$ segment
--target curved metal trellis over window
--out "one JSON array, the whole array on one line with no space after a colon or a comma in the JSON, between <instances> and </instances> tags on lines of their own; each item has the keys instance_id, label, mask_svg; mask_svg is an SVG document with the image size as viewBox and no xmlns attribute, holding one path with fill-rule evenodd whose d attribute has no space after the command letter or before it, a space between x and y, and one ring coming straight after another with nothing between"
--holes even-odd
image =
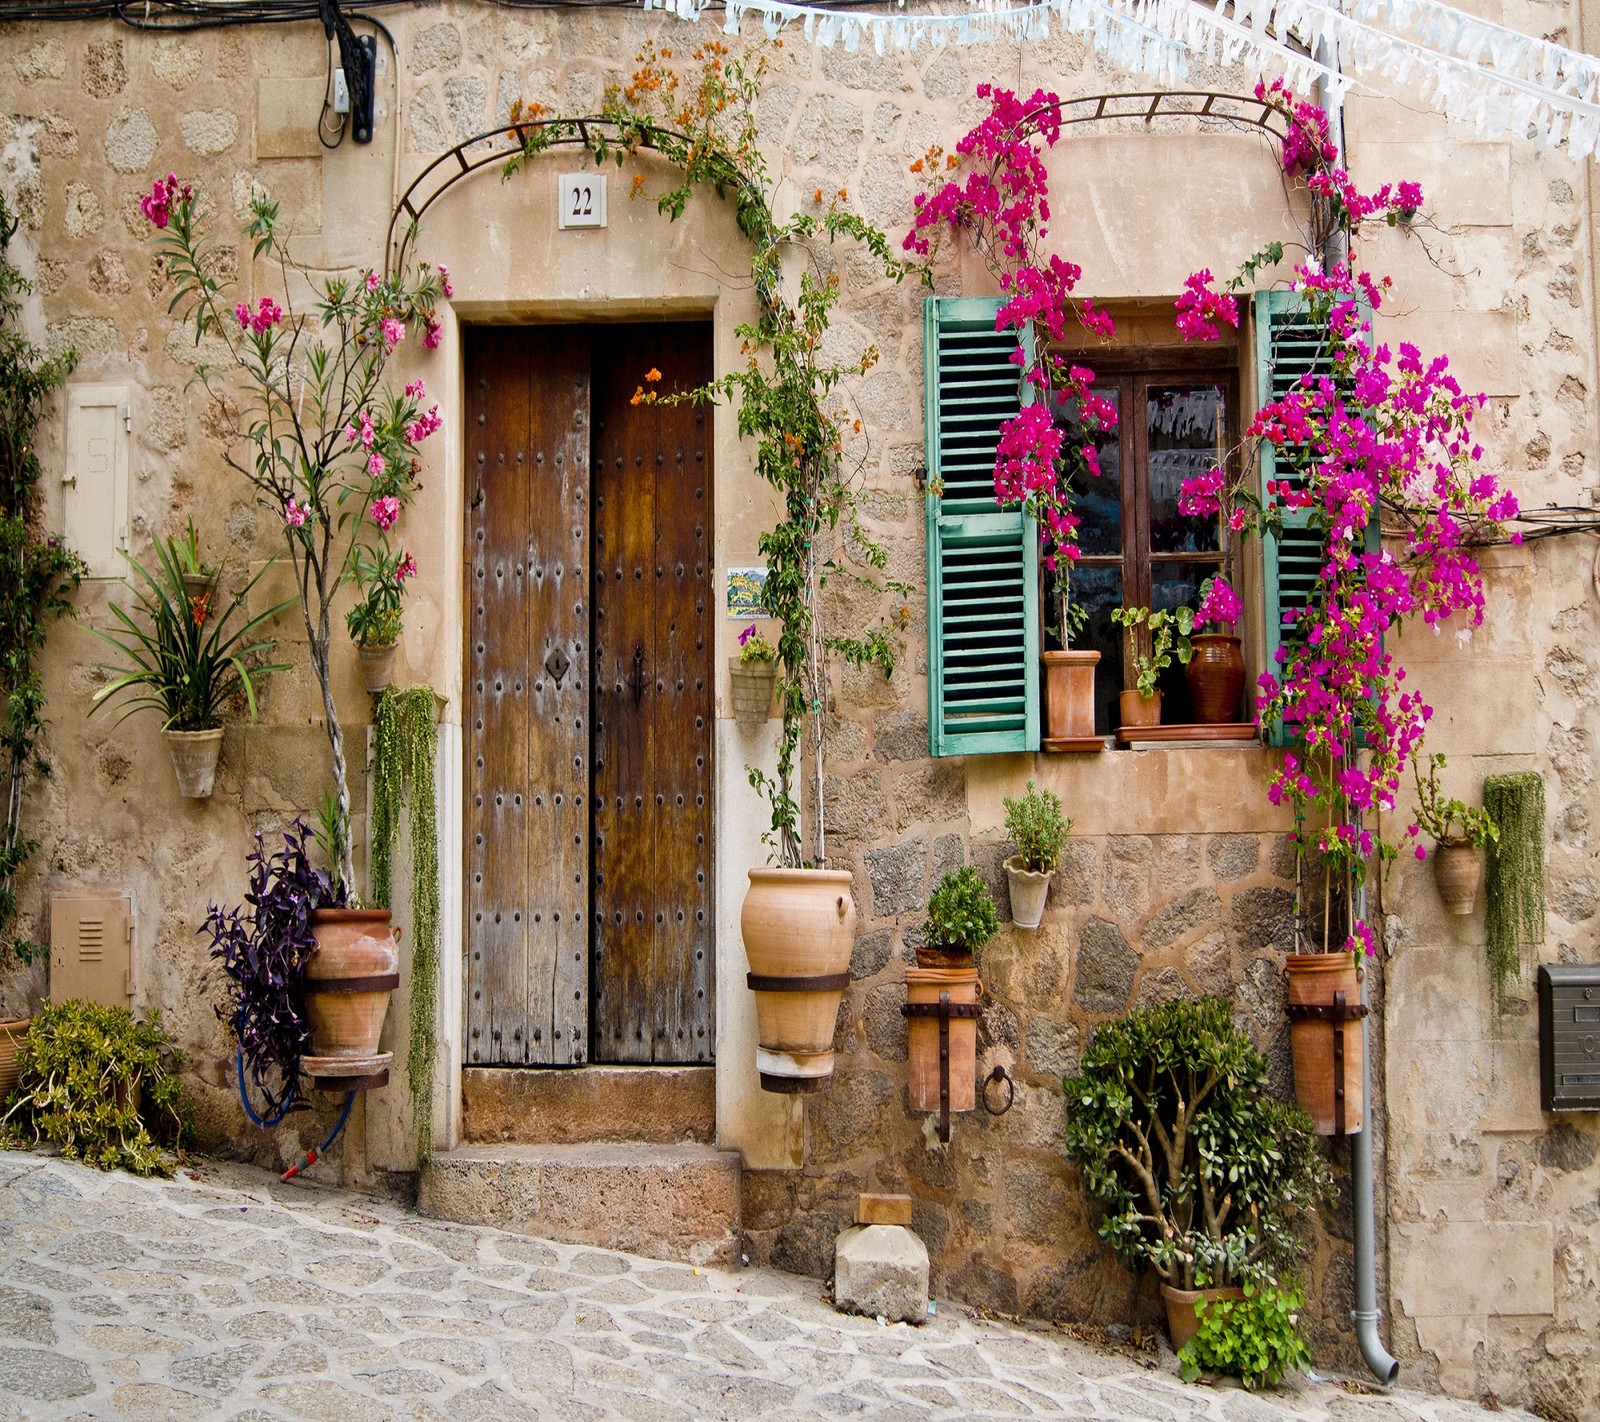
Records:
<instances>
[{"instance_id":1,"label":"curved metal trellis over window","mask_svg":"<svg viewBox=\"0 0 1600 1422\"><path fill-rule=\"evenodd\" d=\"M613 151L656 150L649 138L640 136L633 124L595 115L578 118L552 117L510 123L469 138L434 158L411 182L392 213L386 238L386 273L404 268L424 214L456 183L488 167L501 165L523 152L527 136L547 129L556 132L541 152L567 146L591 150L599 134ZM1162 133L1176 131L1175 125L1204 130L1220 127L1257 131L1281 139L1287 134L1282 115L1255 97L1212 91L1154 91L1089 95L1062 100L1053 105L1063 126L1095 123L1138 123L1148 130L1160 125ZM689 142L687 135L660 129L661 136ZM1032 120L1049 110L1042 106L1024 117Z\"/></svg>"}]
</instances>

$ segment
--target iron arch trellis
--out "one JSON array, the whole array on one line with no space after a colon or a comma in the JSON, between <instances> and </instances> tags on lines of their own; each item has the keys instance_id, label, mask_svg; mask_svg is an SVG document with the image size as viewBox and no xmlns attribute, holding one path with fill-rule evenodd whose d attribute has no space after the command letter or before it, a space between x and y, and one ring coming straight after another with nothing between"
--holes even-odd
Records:
<instances>
[{"instance_id":1,"label":"iron arch trellis","mask_svg":"<svg viewBox=\"0 0 1600 1422\"><path fill-rule=\"evenodd\" d=\"M689 146L687 135L630 119L586 116L527 119L503 125L465 140L434 158L410 183L391 214L385 248L386 274L404 268L424 215L456 182L529 151L529 135L537 135L535 153L568 146L616 154L658 150L657 138ZM1151 91L1097 94L1066 99L1030 110L1024 123L1054 110L1062 126L1135 121L1150 129L1159 120L1221 125L1266 133L1281 140L1287 131L1281 115L1261 99L1216 91Z\"/></svg>"}]
</instances>

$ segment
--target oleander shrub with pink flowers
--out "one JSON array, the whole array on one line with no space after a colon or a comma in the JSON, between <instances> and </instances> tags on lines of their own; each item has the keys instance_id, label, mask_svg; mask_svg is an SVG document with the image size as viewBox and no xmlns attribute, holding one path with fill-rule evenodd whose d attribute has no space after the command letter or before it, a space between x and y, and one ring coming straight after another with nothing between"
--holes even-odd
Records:
<instances>
[{"instance_id":1,"label":"oleander shrub with pink flowers","mask_svg":"<svg viewBox=\"0 0 1600 1422\"><path fill-rule=\"evenodd\" d=\"M254 198L243 231L257 265L275 273L277 294L237 299L220 276L233 243L211 239L207 206L192 187L171 174L156 182L140 204L173 296L168 309L194 334L196 382L229 432L222 455L283 532L306 629L309 659L321 692L340 816L339 873L352 884L347 767L332 677L331 620L334 600L350 584L358 595L346 626L360 644L393 641L401 631L405 585L418 566L396 530L418 486L419 448L441 425L420 378L397 387L388 370L397 348L413 335L431 350L441 339L436 303L452 294L447 269L422 266L415 272L324 275L304 267L291 252L275 201ZM294 292L314 293L304 309L296 307Z\"/></svg>"},{"instance_id":2,"label":"oleander shrub with pink flowers","mask_svg":"<svg viewBox=\"0 0 1600 1422\"><path fill-rule=\"evenodd\" d=\"M1363 193L1341 166L1326 112L1294 95L1280 80L1255 91L1285 129L1279 155L1286 176L1307 192L1310 221L1290 283L1325 342L1322 369L1260 408L1230 460L1184 482L1180 512L1219 518L1224 540L1278 536L1290 514L1314 531L1322 547L1318 580L1306 606L1288 615L1277 663L1260 675L1259 715L1286 728L1292 742L1273 773L1269 795L1295 812L1297 848L1347 905L1371 862L1389 863L1418 830L1409 823L1392 843L1378 834L1379 812L1391 812L1432 713L1395 654L1401 631L1416 619L1436 632L1450 619L1466 637L1484 616L1484 581L1473 549L1491 541L1515 540L1516 501L1486 470L1471 424L1486 397L1461 390L1444 355L1426 356L1411 343L1388 344L1373 328L1393 284L1359 265L1362 231L1380 225L1410 229L1424 203L1419 185L1403 181ZM1110 317L1074 293L1081 269L1048 247L1049 193L1043 153L1061 137L1060 99L1041 89L1026 99L984 84L989 111L948 156L935 148L911 166L929 177L904 246L926 258L949 233L966 234L995 277L1003 297L995 328L1019 333L1017 360L1037 398L1002 427L994 473L997 502L1037 517L1047 563L1076 558L1074 488L1098 472L1093 440L1115 426L1116 413L1092 393L1093 373L1056 353L1072 323L1110 335ZM1240 296L1285 259L1281 242L1252 255L1223 287L1207 268L1191 273L1175 303L1176 328L1186 341L1210 341L1241 325ZM1243 610L1229 579L1217 576L1205 588L1195 625L1233 626ZM1328 947L1373 947L1371 927L1349 915L1330 915ZM1285 476L1259 490L1256 473L1267 450ZM1381 517L1385 537L1369 543L1368 528ZM1076 417L1063 423L1050 413L1063 406Z\"/></svg>"}]
</instances>

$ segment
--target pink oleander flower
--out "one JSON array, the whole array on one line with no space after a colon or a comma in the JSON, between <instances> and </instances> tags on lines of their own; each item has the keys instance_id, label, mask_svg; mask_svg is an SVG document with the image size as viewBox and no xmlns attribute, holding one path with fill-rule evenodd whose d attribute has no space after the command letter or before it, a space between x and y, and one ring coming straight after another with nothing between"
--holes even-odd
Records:
<instances>
[{"instance_id":1,"label":"pink oleander flower","mask_svg":"<svg viewBox=\"0 0 1600 1422\"><path fill-rule=\"evenodd\" d=\"M248 303L241 300L235 305L234 314L242 330L248 330L251 320L251 312Z\"/></svg>"},{"instance_id":2,"label":"pink oleander flower","mask_svg":"<svg viewBox=\"0 0 1600 1422\"><path fill-rule=\"evenodd\" d=\"M376 439L375 421L371 412L365 410L360 412L359 417L360 422L359 439L363 447L368 450L372 449Z\"/></svg>"},{"instance_id":3,"label":"pink oleander flower","mask_svg":"<svg viewBox=\"0 0 1600 1422\"><path fill-rule=\"evenodd\" d=\"M384 318L380 325L380 332L385 356L392 354L394 350L405 337L406 331L404 323L394 317Z\"/></svg>"},{"instance_id":4,"label":"pink oleander flower","mask_svg":"<svg viewBox=\"0 0 1600 1422\"><path fill-rule=\"evenodd\" d=\"M282 320L283 313L280 307L269 297L261 297L257 309L250 322L252 332L262 333Z\"/></svg>"},{"instance_id":5,"label":"pink oleander flower","mask_svg":"<svg viewBox=\"0 0 1600 1422\"><path fill-rule=\"evenodd\" d=\"M387 467L387 462L382 454L374 449L368 456L366 467L369 476L376 479L382 477Z\"/></svg>"},{"instance_id":6,"label":"pink oleander flower","mask_svg":"<svg viewBox=\"0 0 1600 1422\"><path fill-rule=\"evenodd\" d=\"M442 336L442 324L431 315L426 318L423 340L423 344L426 349L433 350L439 346Z\"/></svg>"},{"instance_id":7,"label":"pink oleander flower","mask_svg":"<svg viewBox=\"0 0 1600 1422\"><path fill-rule=\"evenodd\" d=\"M425 398L426 393L423 379L419 378L406 384L404 392L408 398L419 400Z\"/></svg>"},{"instance_id":8,"label":"pink oleander flower","mask_svg":"<svg viewBox=\"0 0 1600 1422\"><path fill-rule=\"evenodd\" d=\"M366 290L370 293L374 293L379 289L380 283L380 279L375 271L370 271L366 274L365 281Z\"/></svg>"},{"instance_id":9,"label":"pink oleander flower","mask_svg":"<svg viewBox=\"0 0 1600 1422\"><path fill-rule=\"evenodd\" d=\"M447 299L453 297L454 290L449 278L449 269L445 264L439 263L437 269L442 286L442 294Z\"/></svg>"},{"instance_id":10,"label":"pink oleander flower","mask_svg":"<svg viewBox=\"0 0 1600 1422\"><path fill-rule=\"evenodd\" d=\"M393 495L386 495L375 500L371 507L371 517L381 530L387 532L394 524L399 516L400 506L398 498Z\"/></svg>"},{"instance_id":11,"label":"pink oleander flower","mask_svg":"<svg viewBox=\"0 0 1600 1422\"><path fill-rule=\"evenodd\" d=\"M418 567L413 555L409 551L405 551L396 567L395 577L399 584L417 575Z\"/></svg>"},{"instance_id":12,"label":"pink oleander flower","mask_svg":"<svg viewBox=\"0 0 1600 1422\"><path fill-rule=\"evenodd\" d=\"M343 433L347 442L352 444L359 438L359 433L354 423L347 422L344 428Z\"/></svg>"},{"instance_id":13,"label":"pink oleander flower","mask_svg":"<svg viewBox=\"0 0 1600 1422\"><path fill-rule=\"evenodd\" d=\"M171 208L174 203L188 201L192 196L192 188L187 184L180 185L175 174L169 172L163 180L159 178L154 182L150 193L141 197L139 205L144 217L158 228L163 229L169 225Z\"/></svg>"},{"instance_id":14,"label":"pink oleander flower","mask_svg":"<svg viewBox=\"0 0 1600 1422\"><path fill-rule=\"evenodd\" d=\"M310 507L297 504L296 500L291 496L285 506L283 515L286 525L296 528L304 526L310 514Z\"/></svg>"},{"instance_id":15,"label":"pink oleander flower","mask_svg":"<svg viewBox=\"0 0 1600 1422\"><path fill-rule=\"evenodd\" d=\"M405 426L407 440L414 445L419 444L439 429L443 423L437 404Z\"/></svg>"}]
</instances>

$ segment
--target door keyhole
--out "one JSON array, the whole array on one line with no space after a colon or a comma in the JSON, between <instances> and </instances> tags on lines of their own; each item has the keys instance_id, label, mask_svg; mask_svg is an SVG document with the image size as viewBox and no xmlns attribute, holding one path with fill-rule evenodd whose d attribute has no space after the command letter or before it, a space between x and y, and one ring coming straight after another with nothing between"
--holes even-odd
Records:
<instances>
[{"instance_id":1,"label":"door keyhole","mask_svg":"<svg viewBox=\"0 0 1600 1422\"><path fill-rule=\"evenodd\" d=\"M561 687L562 680L571 663L561 647L557 645L546 660L545 667L552 677L558 691Z\"/></svg>"},{"instance_id":2,"label":"door keyhole","mask_svg":"<svg viewBox=\"0 0 1600 1422\"><path fill-rule=\"evenodd\" d=\"M644 686L644 666L645 656L642 644L638 644L635 649L633 659L634 672L633 677L633 689L635 704L641 703Z\"/></svg>"}]
</instances>

